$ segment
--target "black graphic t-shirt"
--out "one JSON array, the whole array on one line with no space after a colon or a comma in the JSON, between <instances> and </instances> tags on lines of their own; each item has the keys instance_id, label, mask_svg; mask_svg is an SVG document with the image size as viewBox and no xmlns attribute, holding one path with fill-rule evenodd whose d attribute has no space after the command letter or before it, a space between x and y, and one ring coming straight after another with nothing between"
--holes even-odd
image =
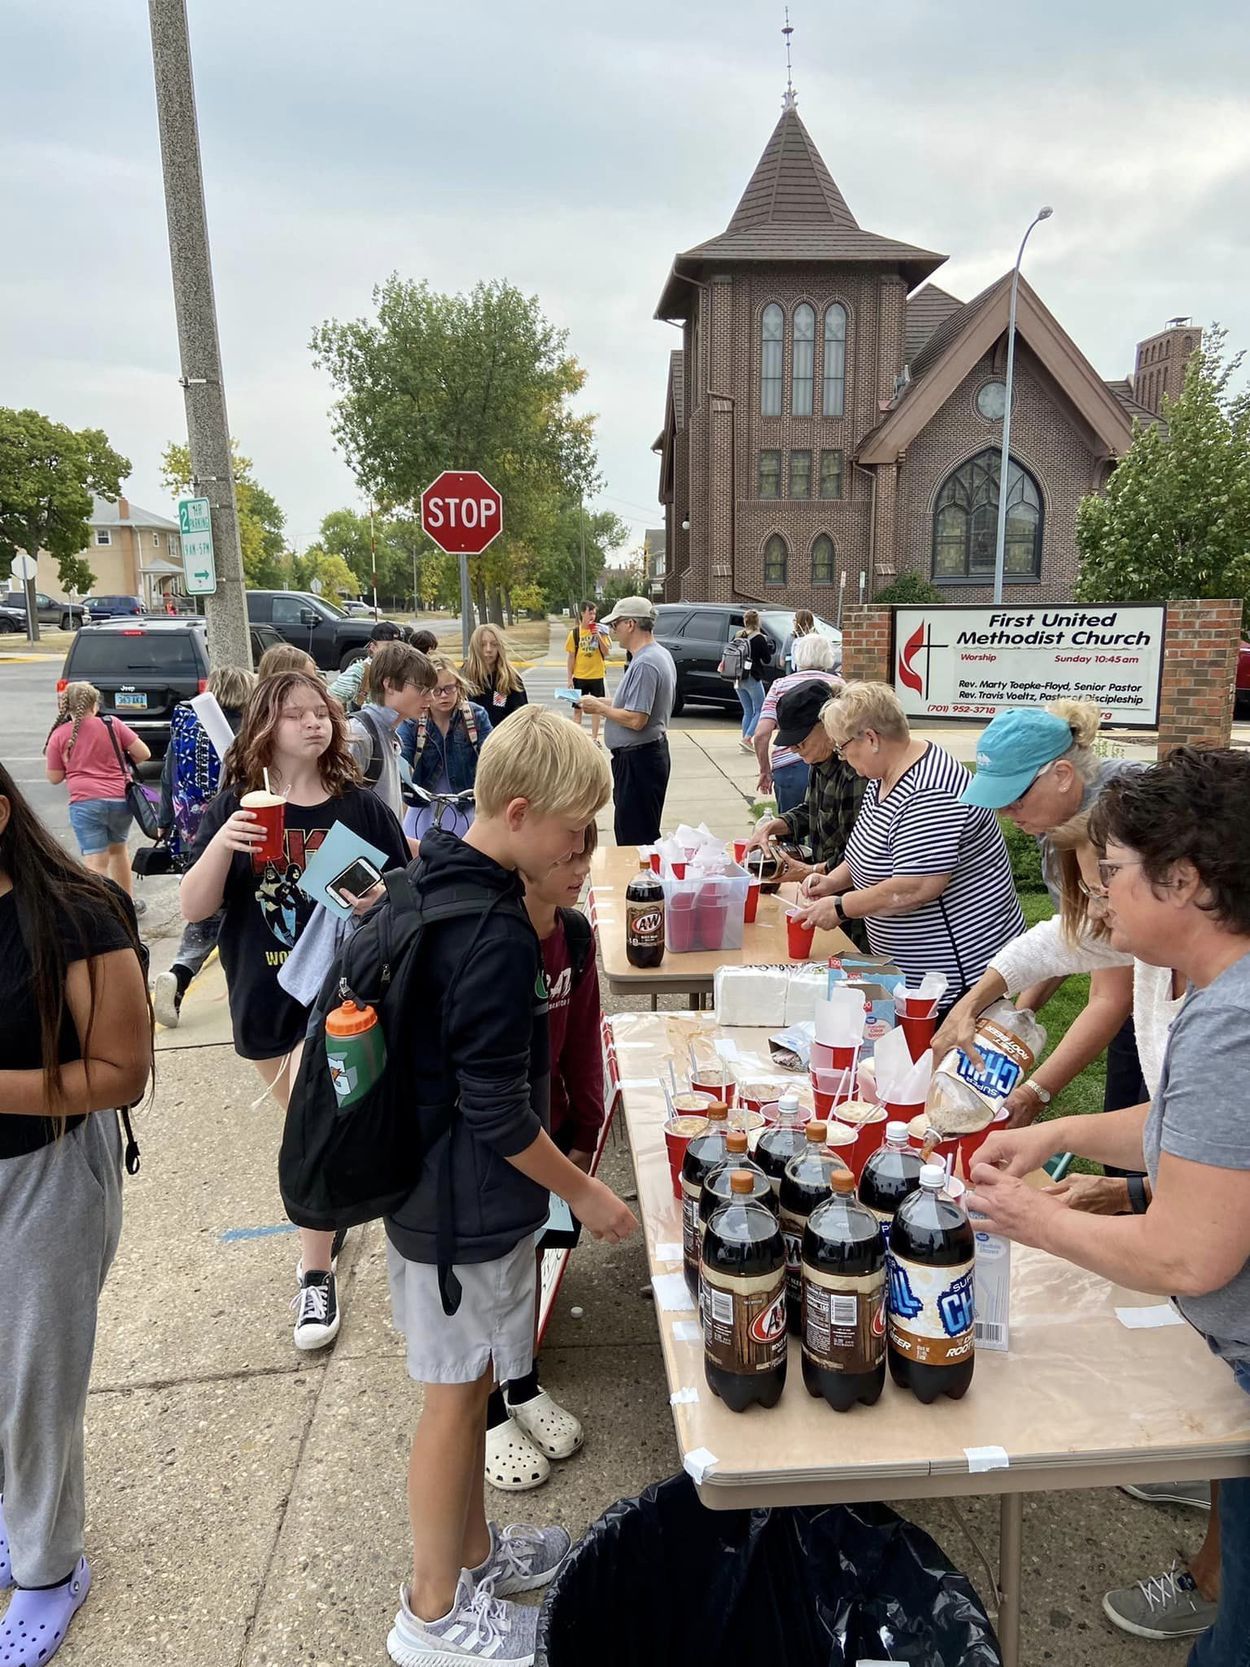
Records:
<instances>
[{"instance_id":1,"label":"black graphic t-shirt","mask_svg":"<svg viewBox=\"0 0 1250 1667\"><path fill-rule=\"evenodd\" d=\"M391 811L370 791L353 787L343 795L309 807L288 803L285 815L285 861L264 863L238 852L233 855L224 890L224 916L218 946L227 984L235 1046L241 1056L255 1060L277 1058L289 1052L304 1035L307 1011L278 985L278 973L317 906L297 886L306 866L336 823L341 822L385 854L384 868L405 867L411 855L400 825ZM240 807L237 787L222 792L206 809L193 850L196 861L227 819Z\"/></svg>"}]
</instances>

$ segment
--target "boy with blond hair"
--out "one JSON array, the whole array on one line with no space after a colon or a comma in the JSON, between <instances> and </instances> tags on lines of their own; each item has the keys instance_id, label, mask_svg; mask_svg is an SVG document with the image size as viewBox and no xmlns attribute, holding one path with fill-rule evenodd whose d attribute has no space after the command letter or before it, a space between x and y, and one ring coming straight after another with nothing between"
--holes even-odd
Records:
<instances>
[{"instance_id":1,"label":"boy with blond hair","mask_svg":"<svg viewBox=\"0 0 1250 1667\"><path fill-rule=\"evenodd\" d=\"M423 1386L423 1406L411 1448L408 1494L413 1539L412 1576L386 1643L399 1667L456 1667L461 1662L488 1661L495 1667L528 1667L536 1646L537 1610L501 1600L546 1586L571 1548L564 1529L498 1528L485 1515L484 1472L487 1403L493 1383L526 1377L533 1361L537 1237L546 1225L549 1191L563 1197L592 1237L618 1243L637 1226L629 1208L561 1153L548 1134L550 1063L541 946L524 908L524 875L541 877L583 847L584 831L611 792L607 761L584 733L553 712L531 706L514 713L483 745L476 780L477 817L462 840L436 829L427 834L412 878L428 920L413 1015L413 1095L431 1111L458 1109L449 1132L431 1151L417 1188L386 1223L391 1294L396 1325L406 1336L409 1374ZM478 894L483 906L437 922L437 908Z\"/></svg>"}]
</instances>

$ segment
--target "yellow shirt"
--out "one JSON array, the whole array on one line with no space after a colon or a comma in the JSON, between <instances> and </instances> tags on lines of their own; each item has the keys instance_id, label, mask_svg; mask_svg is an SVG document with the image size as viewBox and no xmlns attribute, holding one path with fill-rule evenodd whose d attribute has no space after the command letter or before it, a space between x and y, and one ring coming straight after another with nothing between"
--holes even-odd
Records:
<instances>
[{"instance_id":1,"label":"yellow shirt","mask_svg":"<svg viewBox=\"0 0 1250 1667\"><path fill-rule=\"evenodd\" d=\"M599 626L588 630L580 629L569 633L566 644L566 654L577 652L573 675L577 678L587 680L597 680L605 677L605 658L601 644Z\"/></svg>"}]
</instances>

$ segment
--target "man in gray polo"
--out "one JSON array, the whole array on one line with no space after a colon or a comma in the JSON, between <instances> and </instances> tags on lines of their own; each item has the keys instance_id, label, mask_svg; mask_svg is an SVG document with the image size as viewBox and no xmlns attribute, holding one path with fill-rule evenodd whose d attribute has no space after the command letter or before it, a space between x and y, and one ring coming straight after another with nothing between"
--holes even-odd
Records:
<instances>
[{"instance_id":1,"label":"man in gray polo","mask_svg":"<svg viewBox=\"0 0 1250 1667\"><path fill-rule=\"evenodd\" d=\"M670 766L667 732L676 689L676 669L671 654L652 637L657 612L649 600L637 596L622 598L602 624L613 629L614 638L631 657L613 698L586 695L579 704L581 710L604 719L604 739L610 753L614 785L614 829L617 846L651 844L659 839Z\"/></svg>"}]
</instances>

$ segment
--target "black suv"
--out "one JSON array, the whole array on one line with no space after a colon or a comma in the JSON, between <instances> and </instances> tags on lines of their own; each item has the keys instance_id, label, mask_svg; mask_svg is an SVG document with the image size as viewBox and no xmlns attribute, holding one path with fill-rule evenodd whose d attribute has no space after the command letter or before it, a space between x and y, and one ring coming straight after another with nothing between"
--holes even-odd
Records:
<instances>
[{"instance_id":1,"label":"black suv","mask_svg":"<svg viewBox=\"0 0 1250 1667\"><path fill-rule=\"evenodd\" d=\"M36 592L36 616L38 623L54 625L64 630L75 630L83 624L86 614L85 605L56 600L44 592ZM21 614L24 626L27 610L25 590L9 591L0 599L5 607Z\"/></svg>"},{"instance_id":2,"label":"black suv","mask_svg":"<svg viewBox=\"0 0 1250 1667\"><path fill-rule=\"evenodd\" d=\"M674 716L679 715L687 701L711 702L738 713L742 710L732 681L721 676L717 669L727 640L744 627L742 606L704 603L659 604L654 632L656 640L669 650L675 660L677 676ZM761 624L775 644L774 671L780 668L780 654L793 625L793 610L761 608ZM841 664L841 631L817 615L815 629L833 643L835 662Z\"/></svg>"},{"instance_id":3,"label":"black suv","mask_svg":"<svg viewBox=\"0 0 1250 1667\"><path fill-rule=\"evenodd\" d=\"M266 590L250 590L246 593L249 622L270 624L284 640L308 652L320 670L337 672L364 656L374 623L371 619L353 619L335 605L310 593Z\"/></svg>"},{"instance_id":4,"label":"black suv","mask_svg":"<svg viewBox=\"0 0 1250 1667\"><path fill-rule=\"evenodd\" d=\"M130 619L125 617L84 625L69 649L57 687L59 694L69 682L86 681L100 690L102 715L115 715L130 726L159 756L167 749L173 706L206 690L209 671L205 620L193 618L156 618ZM269 647L283 640L264 626L251 628L251 645L254 662Z\"/></svg>"}]
</instances>

